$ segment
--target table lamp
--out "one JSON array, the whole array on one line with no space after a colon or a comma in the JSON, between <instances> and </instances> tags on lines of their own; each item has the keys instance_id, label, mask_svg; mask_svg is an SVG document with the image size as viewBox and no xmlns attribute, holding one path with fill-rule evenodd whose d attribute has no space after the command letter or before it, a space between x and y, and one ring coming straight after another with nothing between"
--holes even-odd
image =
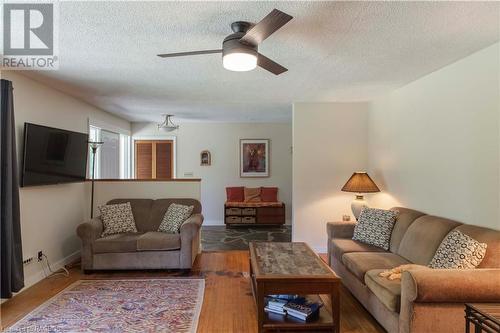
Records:
<instances>
[{"instance_id":1,"label":"table lamp","mask_svg":"<svg viewBox=\"0 0 500 333\"><path fill-rule=\"evenodd\" d=\"M351 204L351 208L354 215L357 220L363 208L368 206L362 194L363 193L371 193L380 192L380 190L370 177L366 172L355 172L353 174L342 188L341 190L345 192L353 192L357 193L355 199Z\"/></svg>"}]
</instances>

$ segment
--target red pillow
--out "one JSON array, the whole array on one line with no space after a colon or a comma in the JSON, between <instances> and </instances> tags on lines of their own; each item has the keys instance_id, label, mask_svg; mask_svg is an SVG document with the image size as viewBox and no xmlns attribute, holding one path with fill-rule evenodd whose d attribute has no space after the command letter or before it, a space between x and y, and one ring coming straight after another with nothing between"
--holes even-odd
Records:
<instances>
[{"instance_id":1,"label":"red pillow","mask_svg":"<svg viewBox=\"0 0 500 333\"><path fill-rule=\"evenodd\" d=\"M227 200L229 202L243 202L244 200L244 187L228 187L226 188Z\"/></svg>"},{"instance_id":2,"label":"red pillow","mask_svg":"<svg viewBox=\"0 0 500 333\"><path fill-rule=\"evenodd\" d=\"M276 187L261 187L261 201L264 202L278 202L278 188Z\"/></svg>"}]
</instances>

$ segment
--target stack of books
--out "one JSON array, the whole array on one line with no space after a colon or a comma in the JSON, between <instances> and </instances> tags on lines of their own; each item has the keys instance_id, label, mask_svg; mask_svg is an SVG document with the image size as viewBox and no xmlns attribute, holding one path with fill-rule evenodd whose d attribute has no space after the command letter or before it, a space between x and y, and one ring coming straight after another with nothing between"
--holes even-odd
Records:
<instances>
[{"instance_id":1,"label":"stack of books","mask_svg":"<svg viewBox=\"0 0 500 333\"><path fill-rule=\"evenodd\" d=\"M307 321L315 317L319 314L319 309L323 304L319 302L311 302L307 301L304 297L300 297L297 295L270 295L267 299L267 304L264 310L269 313L292 317L298 319L302 321Z\"/></svg>"},{"instance_id":2,"label":"stack of books","mask_svg":"<svg viewBox=\"0 0 500 333\"><path fill-rule=\"evenodd\" d=\"M265 307L265 311L268 312L282 315L286 315L286 313L284 309L284 307L288 302L288 301L284 299L274 298L270 298L267 303L267 306Z\"/></svg>"}]
</instances>

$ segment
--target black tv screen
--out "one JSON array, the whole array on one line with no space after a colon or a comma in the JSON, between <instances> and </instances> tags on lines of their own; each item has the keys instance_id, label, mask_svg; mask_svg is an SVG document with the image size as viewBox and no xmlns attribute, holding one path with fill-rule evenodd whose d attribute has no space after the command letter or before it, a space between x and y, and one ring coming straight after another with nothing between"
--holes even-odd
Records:
<instances>
[{"instance_id":1,"label":"black tv screen","mask_svg":"<svg viewBox=\"0 0 500 333\"><path fill-rule=\"evenodd\" d=\"M76 132L43 126L30 123L25 123L24 130L24 148L23 161L22 186L46 185L51 184L85 181L86 176L86 172L88 148L88 135L83 133Z\"/></svg>"}]
</instances>

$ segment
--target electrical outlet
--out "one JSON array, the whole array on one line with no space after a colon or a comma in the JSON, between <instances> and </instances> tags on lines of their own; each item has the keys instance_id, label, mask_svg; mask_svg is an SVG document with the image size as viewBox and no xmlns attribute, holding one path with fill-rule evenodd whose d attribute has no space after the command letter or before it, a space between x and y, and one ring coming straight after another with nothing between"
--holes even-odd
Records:
<instances>
[{"instance_id":1,"label":"electrical outlet","mask_svg":"<svg viewBox=\"0 0 500 333\"><path fill-rule=\"evenodd\" d=\"M28 257L24 259L23 260L23 265L27 265L33 262L34 258L31 256L32 257Z\"/></svg>"},{"instance_id":2,"label":"electrical outlet","mask_svg":"<svg viewBox=\"0 0 500 333\"><path fill-rule=\"evenodd\" d=\"M43 259L43 252L41 251L39 251L37 257L38 261L42 261Z\"/></svg>"}]
</instances>

